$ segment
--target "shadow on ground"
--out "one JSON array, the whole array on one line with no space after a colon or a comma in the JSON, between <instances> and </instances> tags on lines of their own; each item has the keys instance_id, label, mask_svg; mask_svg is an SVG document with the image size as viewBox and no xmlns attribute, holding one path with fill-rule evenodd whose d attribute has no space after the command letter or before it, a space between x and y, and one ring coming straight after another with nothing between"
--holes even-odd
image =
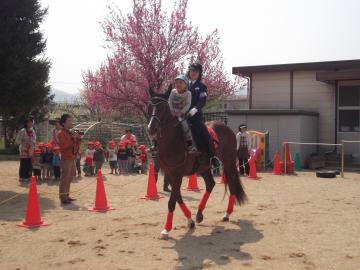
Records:
<instances>
[{"instance_id":1,"label":"shadow on ground","mask_svg":"<svg viewBox=\"0 0 360 270\"><path fill-rule=\"evenodd\" d=\"M239 229L227 229L223 226L212 226L213 228L212 232L208 235L195 236L192 231L188 231L180 240L169 240L175 242L174 246L170 248L175 250L178 254L178 260L181 265L174 268L175 270L202 269L208 267L225 265L234 260L252 260L252 255L241 250L241 247L249 243L254 243L259 241L263 238L263 234L258 230L256 230L251 222L247 220L239 220L236 222L231 222L239 227Z\"/></svg>"},{"instance_id":2,"label":"shadow on ground","mask_svg":"<svg viewBox=\"0 0 360 270\"><path fill-rule=\"evenodd\" d=\"M24 219L27 205L27 201L28 195L27 193L19 193L12 191L6 191L2 190L4 191L0 191L0 202L1 202L19 194L20 195L11 200L1 205L0 206L0 220L9 221L13 221L20 220ZM40 194L39 201L40 209L42 213L46 211L55 207L54 200L48 198L42 197Z\"/></svg>"}]
</instances>

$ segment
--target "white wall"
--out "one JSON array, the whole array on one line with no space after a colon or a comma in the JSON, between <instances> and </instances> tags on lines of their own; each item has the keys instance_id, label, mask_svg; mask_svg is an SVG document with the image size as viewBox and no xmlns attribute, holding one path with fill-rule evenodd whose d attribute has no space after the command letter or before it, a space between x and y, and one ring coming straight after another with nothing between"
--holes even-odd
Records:
<instances>
[{"instance_id":1,"label":"white wall","mask_svg":"<svg viewBox=\"0 0 360 270\"><path fill-rule=\"evenodd\" d=\"M297 71L293 73L293 102L294 109L297 109L311 111L319 113L319 142L328 143L334 143L335 139L335 87L334 85L316 81L316 71Z\"/></svg>"},{"instance_id":2,"label":"white wall","mask_svg":"<svg viewBox=\"0 0 360 270\"><path fill-rule=\"evenodd\" d=\"M290 109L290 72L270 72L268 73L254 73L252 76L252 109Z\"/></svg>"}]
</instances>

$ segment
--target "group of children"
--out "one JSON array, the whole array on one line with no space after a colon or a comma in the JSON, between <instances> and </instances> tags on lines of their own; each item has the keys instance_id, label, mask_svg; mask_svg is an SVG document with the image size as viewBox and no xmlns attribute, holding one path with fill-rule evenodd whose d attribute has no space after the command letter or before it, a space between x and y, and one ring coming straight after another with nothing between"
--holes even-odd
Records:
<instances>
[{"instance_id":1,"label":"group of children","mask_svg":"<svg viewBox=\"0 0 360 270\"><path fill-rule=\"evenodd\" d=\"M61 159L60 154L60 150L59 146L54 145L50 143L44 144L46 143L39 143L37 148L35 148L32 160L32 164L33 174L38 180L60 180L60 161Z\"/></svg>"},{"instance_id":2,"label":"group of children","mask_svg":"<svg viewBox=\"0 0 360 270\"><path fill-rule=\"evenodd\" d=\"M85 162L83 170L84 170L85 176L91 176L97 174L98 170L100 170L105 162L106 160L109 164L110 168L110 174L117 174L126 175L136 173L140 173L147 174L147 153L146 146L144 145L137 146L136 142L134 142L127 140L121 140L118 144L118 148L113 140L108 142L108 146L106 150L103 149L102 144L98 141L94 142L90 141L88 143L88 148L85 153Z\"/></svg>"}]
</instances>

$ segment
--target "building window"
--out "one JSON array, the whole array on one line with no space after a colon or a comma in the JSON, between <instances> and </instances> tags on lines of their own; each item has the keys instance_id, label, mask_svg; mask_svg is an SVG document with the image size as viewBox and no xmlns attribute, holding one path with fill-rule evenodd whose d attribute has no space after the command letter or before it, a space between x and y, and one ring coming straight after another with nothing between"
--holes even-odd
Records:
<instances>
[{"instance_id":1,"label":"building window","mask_svg":"<svg viewBox=\"0 0 360 270\"><path fill-rule=\"evenodd\" d=\"M360 85L355 86L340 86L339 89L339 132L360 132Z\"/></svg>"}]
</instances>

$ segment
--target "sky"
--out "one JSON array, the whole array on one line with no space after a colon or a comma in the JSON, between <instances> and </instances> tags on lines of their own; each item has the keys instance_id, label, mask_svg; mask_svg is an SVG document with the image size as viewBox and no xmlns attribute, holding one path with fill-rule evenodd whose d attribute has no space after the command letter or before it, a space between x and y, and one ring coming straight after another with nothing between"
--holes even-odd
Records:
<instances>
[{"instance_id":1,"label":"sky","mask_svg":"<svg viewBox=\"0 0 360 270\"><path fill-rule=\"evenodd\" d=\"M241 66L305 62L360 59L360 1L356 0L241 0L189 0L188 17L194 26L198 27L201 34L205 35L215 29L219 30L221 41L220 45L224 57L226 73L231 74L232 66ZM82 87L82 71L98 68L109 52L104 47L104 37L100 23L108 14L107 6L116 4L125 15L131 10L132 0L40 0L43 6L48 6L49 12L42 26L47 43L47 49L45 55L51 60L50 83L53 88L76 94ZM168 9L172 6L173 0L163 0L164 8Z\"/></svg>"}]
</instances>

